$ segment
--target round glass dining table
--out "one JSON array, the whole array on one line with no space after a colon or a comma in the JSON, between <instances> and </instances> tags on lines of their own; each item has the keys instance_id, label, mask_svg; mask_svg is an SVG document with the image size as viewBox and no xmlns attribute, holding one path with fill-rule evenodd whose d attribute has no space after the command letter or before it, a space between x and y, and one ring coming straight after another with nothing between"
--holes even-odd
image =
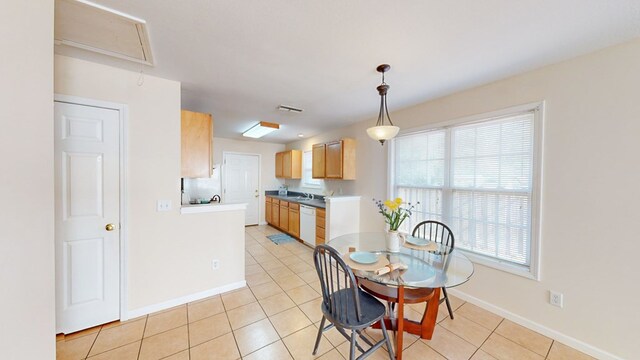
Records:
<instances>
[{"instance_id":1,"label":"round glass dining table","mask_svg":"<svg viewBox=\"0 0 640 360\"><path fill-rule=\"evenodd\" d=\"M375 233L363 232L343 235L330 240L327 244L344 256L354 251L374 253L380 257L386 257L390 264L403 264L407 268L395 270L383 275L376 275L374 271L360 270L352 267L355 276L397 289L398 309L397 319L392 319L390 315L384 319L388 329L397 330L396 359L402 360L403 331L418 335L425 339L431 339L435 326L440 300L440 289L458 286L468 281L473 274L474 270L473 264L463 253L440 244L431 244L432 250L422 250L418 247L405 244L401 246L399 252L390 252L386 250L386 234L381 232ZM421 324L404 318L404 301L405 287L412 288L428 288L433 289L433 295L426 308L426 313ZM413 239L407 235L408 241Z\"/></svg>"}]
</instances>

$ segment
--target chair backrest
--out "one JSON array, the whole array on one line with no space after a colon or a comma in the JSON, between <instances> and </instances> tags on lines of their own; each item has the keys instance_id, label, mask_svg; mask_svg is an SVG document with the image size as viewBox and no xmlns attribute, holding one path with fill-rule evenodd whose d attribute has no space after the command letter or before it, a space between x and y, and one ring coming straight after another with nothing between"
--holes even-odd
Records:
<instances>
[{"instance_id":1,"label":"chair backrest","mask_svg":"<svg viewBox=\"0 0 640 360\"><path fill-rule=\"evenodd\" d=\"M437 243L440 243L452 249L454 248L455 242L453 233L449 227L443 223L437 221L431 220L426 220L428 221L423 221L416 225L413 231L412 236L417 237L428 239Z\"/></svg>"},{"instance_id":2,"label":"chair backrest","mask_svg":"<svg viewBox=\"0 0 640 360\"><path fill-rule=\"evenodd\" d=\"M333 319L343 323L356 322L360 321L362 317L360 305L359 290L355 277L350 267L348 267L337 251L331 247L326 245L319 245L315 247L314 256L314 263L320 280L324 305Z\"/></svg>"}]
</instances>

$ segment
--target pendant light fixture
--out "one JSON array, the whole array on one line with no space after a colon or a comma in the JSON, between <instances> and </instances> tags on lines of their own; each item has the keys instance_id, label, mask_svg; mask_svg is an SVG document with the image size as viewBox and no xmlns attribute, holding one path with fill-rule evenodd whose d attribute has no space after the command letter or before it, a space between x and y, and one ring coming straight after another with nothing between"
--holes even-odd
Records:
<instances>
[{"instance_id":1,"label":"pendant light fixture","mask_svg":"<svg viewBox=\"0 0 640 360\"><path fill-rule=\"evenodd\" d=\"M375 69L382 74L382 83L377 88L378 91L381 98L380 103L380 109L376 125L367 129L367 133L372 139L380 141L383 146L385 141L393 138L397 135L400 129L393 124L388 113L388 110L386 98L387 92L390 86L385 83L384 77L384 73L390 69L390 65L386 64L382 64ZM385 125L385 115L389 124L390 125Z\"/></svg>"}]
</instances>

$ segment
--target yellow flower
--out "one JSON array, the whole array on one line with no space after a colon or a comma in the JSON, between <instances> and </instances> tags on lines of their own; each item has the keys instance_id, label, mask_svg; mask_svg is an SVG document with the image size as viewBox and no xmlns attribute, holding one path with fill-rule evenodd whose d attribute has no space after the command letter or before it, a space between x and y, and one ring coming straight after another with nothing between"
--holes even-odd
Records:
<instances>
[{"instance_id":1,"label":"yellow flower","mask_svg":"<svg viewBox=\"0 0 640 360\"><path fill-rule=\"evenodd\" d=\"M402 199L399 197L395 199L395 203L398 205L402 204Z\"/></svg>"},{"instance_id":2,"label":"yellow flower","mask_svg":"<svg viewBox=\"0 0 640 360\"><path fill-rule=\"evenodd\" d=\"M385 201L385 206L391 210L392 211L394 211L398 209L399 205L396 203L389 200Z\"/></svg>"},{"instance_id":3,"label":"yellow flower","mask_svg":"<svg viewBox=\"0 0 640 360\"><path fill-rule=\"evenodd\" d=\"M389 200L385 200L387 201L384 201L384 205L389 208L391 208L392 204L393 203Z\"/></svg>"}]
</instances>

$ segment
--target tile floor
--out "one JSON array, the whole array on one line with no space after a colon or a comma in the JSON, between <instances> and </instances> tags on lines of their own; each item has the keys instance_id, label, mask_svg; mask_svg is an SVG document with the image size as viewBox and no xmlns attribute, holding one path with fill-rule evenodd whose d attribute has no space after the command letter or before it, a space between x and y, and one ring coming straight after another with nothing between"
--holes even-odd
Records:
<instances>
[{"instance_id":1,"label":"tile floor","mask_svg":"<svg viewBox=\"0 0 640 360\"><path fill-rule=\"evenodd\" d=\"M221 359L258 359L263 360L312 359L311 353L321 315L320 306L319 282L312 264L312 250L298 242L276 245L265 236L279 232L269 226L255 226L246 229L246 278L248 287L124 322L112 323L68 335L57 335L57 360L156 359L180 360ZM437 327L432 340L427 341L405 334L404 359L471 359L475 360L498 359L593 359L584 354L457 298L450 297L455 311L455 320L448 319L445 306L441 306ZM348 358L349 344L334 328L324 335L316 358L327 360ZM424 305L411 305L406 308L407 317L419 319ZM381 349L368 359L385 359L386 352ZM375 339L380 339L380 331L368 330L367 334Z\"/></svg>"}]
</instances>

